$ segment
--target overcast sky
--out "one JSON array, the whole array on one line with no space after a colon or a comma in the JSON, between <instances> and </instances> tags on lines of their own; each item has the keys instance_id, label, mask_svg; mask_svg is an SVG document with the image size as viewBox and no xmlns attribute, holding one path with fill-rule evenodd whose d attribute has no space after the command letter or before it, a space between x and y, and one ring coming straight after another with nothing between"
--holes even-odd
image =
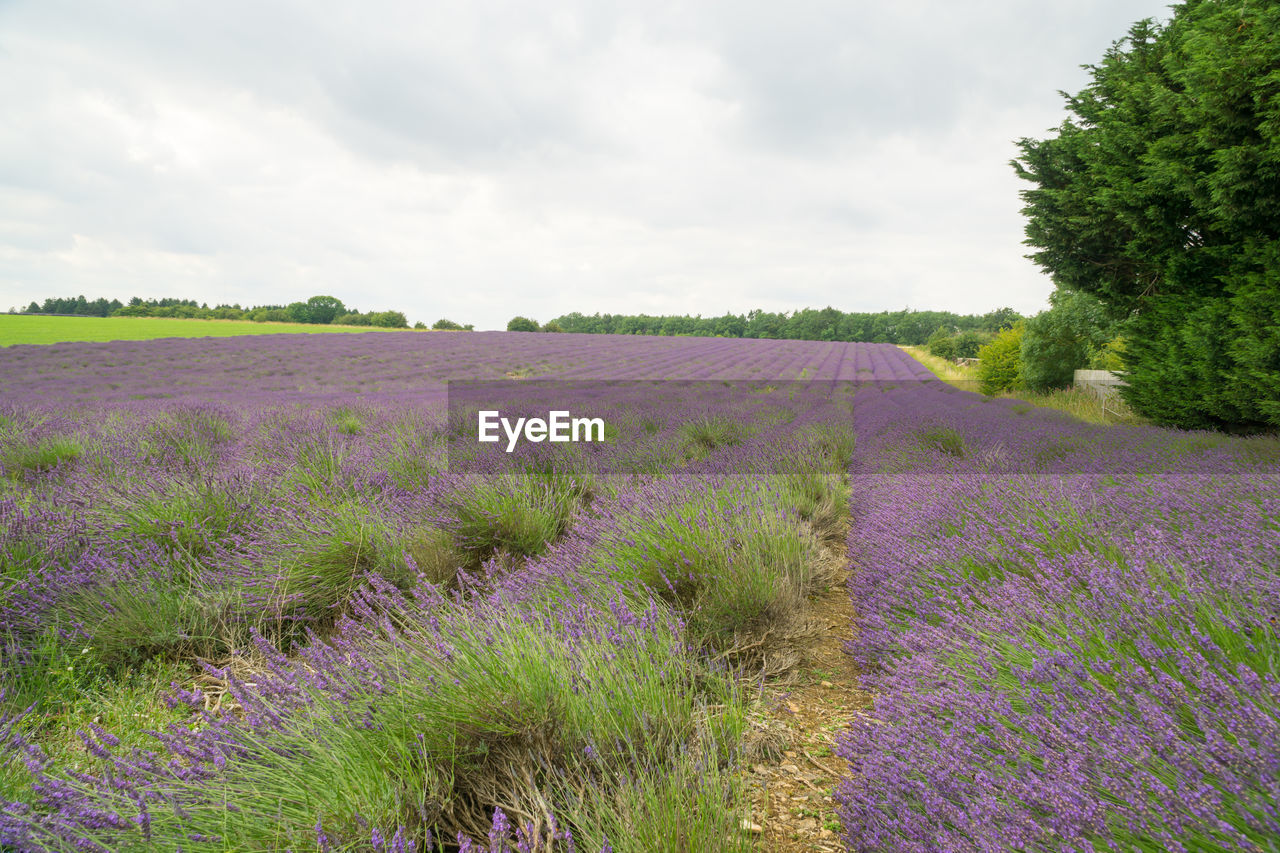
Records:
<instances>
[{"instance_id":1,"label":"overcast sky","mask_svg":"<svg viewBox=\"0 0 1280 853\"><path fill-rule=\"evenodd\" d=\"M732 2L331 2L327 0L127 0L121 3L0 0L0 310L54 295L184 297L208 302L283 303L326 292L362 310L398 308L427 324L442 316L499 329L516 313L543 321L568 311L709 314L831 306L846 310L926 309L983 312L1005 304L1028 313L1043 308L1052 284L1024 255L1019 181L1008 164L1019 137L1043 137L1065 117L1058 90L1078 91L1110 43L1141 17L1168 18L1167 3L1154 0L955 0Z\"/></svg>"}]
</instances>

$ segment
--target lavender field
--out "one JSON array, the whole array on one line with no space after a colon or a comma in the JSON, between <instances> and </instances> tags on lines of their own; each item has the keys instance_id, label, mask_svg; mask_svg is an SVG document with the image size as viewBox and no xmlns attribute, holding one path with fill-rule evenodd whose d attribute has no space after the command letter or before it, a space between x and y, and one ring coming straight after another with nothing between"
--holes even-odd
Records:
<instances>
[{"instance_id":1,"label":"lavender field","mask_svg":"<svg viewBox=\"0 0 1280 853\"><path fill-rule=\"evenodd\" d=\"M751 762L769 759L751 724L765 685L787 677L787 642L803 633L810 595L830 578L833 551L856 613L845 642L877 704L839 732L833 840L852 850L1275 850L1280 833L1280 579L1280 441L1087 424L1013 400L985 398L944 385L894 346L872 344L570 335L388 334L14 346L0 353L0 845L12 850L708 851L761 849L744 789ZM466 380L660 380L645 404L625 382L601 403L618 433L598 459L530 452L499 472L458 463L445 383Z\"/></svg>"}]
</instances>

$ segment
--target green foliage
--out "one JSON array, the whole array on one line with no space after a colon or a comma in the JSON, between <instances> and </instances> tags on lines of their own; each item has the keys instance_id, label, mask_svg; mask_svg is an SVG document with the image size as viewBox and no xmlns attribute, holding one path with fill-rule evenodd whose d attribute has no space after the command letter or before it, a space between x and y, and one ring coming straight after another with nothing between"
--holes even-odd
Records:
<instances>
[{"instance_id":1,"label":"green foliage","mask_svg":"<svg viewBox=\"0 0 1280 853\"><path fill-rule=\"evenodd\" d=\"M580 850L612 850L616 853L642 853L716 850L722 853L748 853L758 848L753 837L742 831L740 814L726 807L726 802L741 798L740 783L715 763L714 757L691 755L678 758L674 768L639 771L622 790L602 790L586 785L567 812Z\"/></svg>"},{"instance_id":2,"label":"green foliage","mask_svg":"<svg viewBox=\"0 0 1280 853\"><path fill-rule=\"evenodd\" d=\"M991 340L991 336L974 330L968 330L961 333L955 340L955 358L977 358L980 348Z\"/></svg>"},{"instance_id":3,"label":"green foliage","mask_svg":"<svg viewBox=\"0 0 1280 853\"><path fill-rule=\"evenodd\" d=\"M197 567L178 554L169 565L156 565L144 584L134 580L107 583L93 588L77 588L59 602L59 613L81 627L102 660L113 666L136 663L147 657L195 654L204 656L224 654L238 642L248 640L248 629L264 614L246 612L243 589L212 588L202 584Z\"/></svg>"},{"instance_id":4,"label":"green foliage","mask_svg":"<svg viewBox=\"0 0 1280 853\"><path fill-rule=\"evenodd\" d=\"M956 429L949 427L937 426L924 429L917 434L922 446L959 458L966 456L966 444L962 435Z\"/></svg>"},{"instance_id":5,"label":"green foliage","mask_svg":"<svg viewBox=\"0 0 1280 853\"><path fill-rule=\"evenodd\" d=\"M164 490L135 495L124 493L101 511L109 526L112 539L140 539L155 543L165 550L186 554L195 559L209 555L219 542L229 537L246 534L255 527L261 516L260 502L266 497L249 490L242 494L220 483L205 481L192 484L174 483Z\"/></svg>"},{"instance_id":6,"label":"green foliage","mask_svg":"<svg viewBox=\"0 0 1280 853\"><path fill-rule=\"evenodd\" d=\"M32 302L23 313L67 314L102 317L139 317L185 319L249 320L255 322L293 323L304 325L372 326L382 328L409 328L409 323L401 311L390 311L362 313L347 307L339 298L328 295L317 295L288 305L264 305L246 309L236 305L220 305L210 308L193 300L168 298L144 300L134 296L126 306L116 300L87 302L83 296L65 299L47 299L43 305ZM447 328L472 329L451 323Z\"/></svg>"},{"instance_id":7,"label":"green foliage","mask_svg":"<svg viewBox=\"0 0 1280 853\"><path fill-rule=\"evenodd\" d=\"M486 837L494 804L513 816L551 809L593 850L608 836L619 851L751 849L737 827L744 806L730 766L732 751L745 730L744 697L723 668L688 652L680 625L659 603L644 617L656 619L662 630L640 632L605 608L566 627L560 608L533 605L526 612L465 605L443 599L419 605L411 601L386 613L385 630L369 632L360 655L382 674L376 687L355 680L344 694L301 683L306 699L275 726L242 742L240 756L219 774L220 798L193 797L198 784L176 775L165 782L184 797L185 810L154 809L149 844L157 849L240 850L316 850L317 818L335 850L369 849L369 826L404 826L419 836L426 815L437 838ZM206 831L193 842L193 827Z\"/></svg>"},{"instance_id":8,"label":"green foliage","mask_svg":"<svg viewBox=\"0 0 1280 853\"><path fill-rule=\"evenodd\" d=\"M541 332L555 333L559 333L564 331L558 322L554 320L550 321L541 328Z\"/></svg>"},{"instance_id":9,"label":"green foliage","mask_svg":"<svg viewBox=\"0 0 1280 853\"><path fill-rule=\"evenodd\" d=\"M46 299L42 305L33 301L22 313L31 314L41 313L48 314L65 314L69 315L106 317L124 307L118 299L113 299L109 301L104 298L89 301L81 295L76 297Z\"/></svg>"},{"instance_id":10,"label":"green foliage","mask_svg":"<svg viewBox=\"0 0 1280 853\"><path fill-rule=\"evenodd\" d=\"M1071 386L1075 369L1085 368L1095 354L1104 350L1114 335L1116 323L1107 316L1103 305L1096 297L1059 289L1050 296L1051 308L1027 320L1021 346L1022 380L1029 389L1039 392Z\"/></svg>"},{"instance_id":11,"label":"green foliage","mask_svg":"<svg viewBox=\"0 0 1280 853\"><path fill-rule=\"evenodd\" d=\"M10 636L0 646L0 670L4 673L0 695L0 715L17 713L34 704L37 713L51 716L65 712L81 703L102 681L105 671L97 651L82 639L68 639L52 625L34 639L17 642Z\"/></svg>"},{"instance_id":12,"label":"green foliage","mask_svg":"<svg viewBox=\"0 0 1280 853\"><path fill-rule=\"evenodd\" d=\"M473 567L498 554L526 557L539 555L567 529L571 518L585 493L581 481L569 476L510 475L480 479L461 487L451 502L452 517L444 526L452 533L456 548L466 556L468 565Z\"/></svg>"},{"instance_id":13,"label":"green foliage","mask_svg":"<svg viewBox=\"0 0 1280 853\"><path fill-rule=\"evenodd\" d=\"M308 322L319 324L331 324L335 318L346 312L346 308L342 301L332 296L319 295L308 298L307 305L309 318Z\"/></svg>"},{"instance_id":14,"label":"green foliage","mask_svg":"<svg viewBox=\"0 0 1280 853\"><path fill-rule=\"evenodd\" d=\"M528 332L536 332L540 329L536 321L530 319L522 316L515 316L507 323L507 331Z\"/></svg>"},{"instance_id":15,"label":"green foliage","mask_svg":"<svg viewBox=\"0 0 1280 853\"><path fill-rule=\"evenodd\" d=\"M446 318L442 318L434 322L431 327L433 330L469 331L474 330L474 326L470 324L465 325L459 324Z\"/></svg>"},{"instance_id":16,"label":"green foliage","mask_svg":"<svg viewBox=\"0 0 1280 853\"><path fill-rule=\"evenodd\" d=\"M408 328L408 324L406 316L401 311L386 311L382 312L372 312L369 316L370 324L375 327L386 328Z\"/></svg>"},{"instance_id":17,"label":"green foliage","mask_svg":"<svg viewBox=\"0 0 1280 853\"><path fill-rule=\"evenodd\" d=\"M939 327L929 338L926 343L926 347L931 354L940 358L954 361L957 357L955 340L951 335L950 330L945 327Z\"/></svg>"},{"instance_id":18,"label":"green foliage","mask_svg":"<svg viewBox=\"0 0 1280 853\"><path fill-rule=\"evenodd\" d=\"M606 534L594 549L592 561L601 571L624 583L638 583L685 613L689 629L697 639L715 648L728 649L746 637L759 637L796 615L811 587L815 544L763 494L745 501L741 490L720 489L690 495L688 499L658 510L641 509L619 531Z\"/></svg>"},{"instance_id":19,"label":"green foliage","mask_svg":"<svg viewBox=\"0 0 1280 853\"><path fill-rule=\"evenodd\" d=\"M1094 351L1091 355L1087 364L1087 369L1105 370L1117 373L1125 371L1124 355L1126 347L1124 336L1118 336Z\"/></svg>"},{"instance_id":20,"label":"green foliage","mask_svg":"<svg viewBox=\"0 0 1280 853\"><path fill-rule=\"evenodd\" d=\"M1020 324L997 334L993 340L979 350L978 376L982 393L991 396L1016 387L1020 381L1020 357L1023 328Z\"/></svg>"},{"instance_id":21,"label":"green foliage","mask_svg":"<svg viewBox=\"0 0 1280 853\"><path fill-rule=\"evenodd\" d=\"M744 315L727 314L719 317L706 317L596 314L588 316L575 312L555 318L554 322L567 332L602 334L640 334L653 335L880 342L907 345L923 345L940 326L947 329L949 335L971 331L989 335L1009 326L1021 317L1010 308L1002 308L983 315L958 315L950 312L905 310L874 313L851 313L827 307L822 309L808 308L790 313L753 310Z\"/></svg>"},{"instance_id":22,"label":"green foliage","mask_svg":"<svg viewBox=\"0 0 1280 853\"><path fill-rule=\"evenodd\" d=\"M739 420L715 416L706 416L682 425L680 431L683 441L683 452L687 457L698 459L703 458L721 447L739 445L749 433L748 427Z\"/></svg>"},{"instance_id":23,"label":"green foliage","mask_svg":"<svg viewBox=\"0 0 1280 853\"><path fill-rule=\"evenodd\" d=\"M14 444L4 449L0 456L0 463L11 476L19 476L49 471L63 465L68 465L80 459L84 452L83 446L73 438L59 436L42 439L32 444Z\"/></svg>"},{"instance_id":24,"label":"green foliage","mask_svg":"<svg viewBox=\"0 0 1280 853\"><path fill-rule=\"evenodd\" d=\"M1051 139L1021 141L1022 156L1013 165L1036 188L1024 191L1028 243L1038 249L1033 258L1053 275L1059 287L1099 297L1113 317L1125 320L1127 381L1126 399L1138 412L1162 423L1186 427L1249 428L1280 425L1280 171L1280 81L1275 72L1279 58L1280 6L1225 0L1180 3L1166 26L1141 21L1093 68L1091 85L1067 101L1073 115Z\"/></svg>"},{"instance_id":25,"label":"green foliage","mask_svg":"<svg viewBox=\"0 0 1280 853\"><path fill-rule=\"evenodd\" d=\"M285 563L280 594L293 606L299 606L312 615L326 615L346 601L368 573L373 572L398 585L409 583L413 577L412 567L404 555L422 542L424 533L419 530L406 535L392 527L371 508L356 501L344 501L326 509L324 530L304 528L297 531L293 554Z\"/></svg>"},{"instance_id":26,"label":"green foliage","mask_svg":"<svg viewBox=\"0 0 1280 853\"><path fill-rule=\"evenodd\" d=\"M226 415L220 411L207 407L191 406L174 408L157 417L147 428L148 436L160 455L171 455L189 466L204 466L209 464L217 448L234 438L234 430Z\"/></svg>"}]
</instances>

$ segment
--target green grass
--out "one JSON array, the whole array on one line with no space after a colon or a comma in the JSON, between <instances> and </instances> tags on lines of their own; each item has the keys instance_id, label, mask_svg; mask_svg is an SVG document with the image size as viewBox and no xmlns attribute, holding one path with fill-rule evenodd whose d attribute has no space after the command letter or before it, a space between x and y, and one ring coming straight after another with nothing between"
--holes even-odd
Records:
<instances>
[{"instance_id":1,"label":"green grass","mask_svg":"<svg viewBox=\"0 0 1280 853\"><path fill-rule=\"evenodd\" d=\"M118 340L143 340L174 337L221 337L289 333L350 333L389 330L366 327L280 323L261 323L249 321L119 317L64 317L0 314L0 347L21 344L38 345L80 341L99 342Z\"/></svg>"},{"instance_id":2,"label":"green grass","mask_svg":"<svg viewBox=\"0 0 1280 853\"><path fill-rule=\"evenodd\" d=\"M1143 424L1149 422L1131 411L1122 399L1114 397L1105 404L1091 392L1077 388L1068 388L1039 393L1023 389L1000 394L1001 399L1013 399L1035 407L1055 409L1083 421L1096 424ZM922 347L901 346L903 350L918 361L937 377L964 390L976 391L977 367L963 366L932 355ZM1031 410L1025 405L1014 405L1011 410L1016 414L1023 415Z\"/></svg>"},{"instance_id":3,"label":"green grass","mask_svg":"<svg viewBox=\"0 0 1280 853\"><path fill-rule=\"evenodd\" d=\"M922 347L908 346L899 347L941 379L964 387L968 390L972 390L978 379L976 367L962 365L931 354L928 350Z\"/></svg>"},{"instance_id":4,"label":"green grass","mask_svg":"<svg viewBox=\"0 0 1280 853\"><path fill-rule=\"evenodd\" d=\"M521 558L538 555L567 530L572 516L584 497L584 485L579 479L567 476L522 474L469 482L459 489L450 503L451 517L445 526L453 536L456 548L467 557L468 567L473 569L499 553Z\"/></svg>"},{"instance_id":5,"label":"green grass","mask_svg":"<svg viewBox=\"0 0 1280 853\"><path fill-rule=\"evenodd\" d=\"M237 758L219 778L223 797L191 797L203 784L174 777L163 784L185 802L180 812L158 802L149 813L153 849L221 850L316 849L317 819L337 849L368 849L369 824L391 831L401 825L413 833L426 821L447 841L460 831L483 839L495 804L519 824L552 808L571 823L583 849L598 850L606 837L618 851L749 849L735 829L745 804L730 769L744 726L744 696L727 673L688 653L675 618L659 608L660 631L637 630L634 615L620 621L615 610L567 613L557 606L535 605L526 611L497 610L440 599L407 599L360 635L361 652L380 676L346 683L341 696L301 683L310 698L268 732L241 731ZM107 829L100 841L118 843L119 835Z\"/></svg>"},{"instance_id":6,"label":"green grass","mask_svg":"<svg viewBox=\"0 0 1280 853\"><path fill-rule=\"evenodd\" d=\"M1080 420L1100 425L1117 424L1143 424L1149 422L1131 411L1120 397L1114 397L1105 404L1094 394L1079 388L1069 388L1040 393L1025 391L1007 392L1000 397L1018 399L1039 407L1056 409Z\"/></svg>"},{"instance_id":7,"label":"green grass","mask_svg":"<svg viewBox=\"0 0 1280 853\"><path fill-rule=\"evenodd\" d=\"M82 772L103 768L86 750L78 732L89 730L91 724L99 724L120 736L122 748L154 748L155 742L149 731L161 730L187 716L185 708L170 709L163 700L172 683L190 679L189 665L150 659L126 672L114 671L103 662L99 648L89 642L61 639L52 627L32 643L28 657L22 661L0 660L8 672L5 695L0 701L0 715L14 715L34 704L34 712L14 724L22 735L37 741L50 764L77 766ZM0 765L0 798L7 801L32 802L31 775L22 760L10 760Z\"/></svg>"},{"instance_id":8,"label":"green grass","mask_svg":"<svg viewBox=\"0 0 1280 853\"><path fill-rule=\"evenodd\" d=\"M784 625L803 608L804 598L810 591L816 546L763 489L753 496L750 485L691 492L688 498L663 506L642 506L616 530L601 536L588 561L589 568L664 599L682 614L693 639L719 650L727 650L764 637L773 629Z\"/></svg>"},{"instance_id":9,"label":"green grass","mask_svg":"<svg viewBox=\"0 0 1280 853\"><path fill-rule=\"evenodd\" d=\"M51 470L65 464L75 463L84 453L84 449L80 443L71 438L63 437L55 437L42 440L33 445L17 444L4 449L0 456L0 465L13 476L19 476Z\"/></svg>"},{"instance_id":10,"label":"green grass","mask_svg":"<svg viewBox=\"0 0 1280 853\"><path fill-rule=\"evenodd\" d=\"M922 446L954 457L961 458L965 456L967 448L963 437L955 428L940 426L935 426L918 431L917 436Z\"/></svg>"}]
</instances>

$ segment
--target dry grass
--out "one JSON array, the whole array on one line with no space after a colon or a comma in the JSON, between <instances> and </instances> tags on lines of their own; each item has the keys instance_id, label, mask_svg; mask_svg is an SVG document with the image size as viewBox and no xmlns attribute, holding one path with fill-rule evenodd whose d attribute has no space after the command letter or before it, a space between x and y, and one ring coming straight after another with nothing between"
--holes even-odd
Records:
<instances>
[{"instance_id":1,"label":"dry grass","mask_svg":"<svg viewBox=\"0 0 1280 853\"><path fill-rule=\"evenodd\" d=\"M1055 409L1087 422L1102 425L1125 424L1145 424L1150 422L1134 413L1118 395L1112 395L1105 403L1095 394L1081 388L1068 388L1040 394L1027 391L1003 393L1000 397L1021 400L1036 406Z\"/></svg>"},{"instance_id":2,"label":"dry grass","mask_svg":"<svg viewBox=\"0 0 1280 853\"><path fill-rule=\"evenodd\" d=\"M1122 424L1144 424L1150 422L1133 412L1118 395L1113 395L1104 403L1102 399L1087 390L1076 388L1069 388L1040 393L1023 389L1001 393L999 398L1020 400L1033 406L1058 410L1086 422L1105 425ZM931 354L923 347L901 346L903 350L918 361L940 379L963 389L972 391L977 389L977 367L959 365Z\"/></svg>"},{"instance_id":3,"label":"dry grass","mask_svg":"<svg viewBox=\"0 0 1280 853\"><path fill-rule=\"evenodd\" d=\"M917 360L939 378L954 384L963 383L966 390L973 390L974 384L978 378L976 367L960 365L932 354L925 347L907 346L899 347Z\"/></svg>"}]
</instances>

